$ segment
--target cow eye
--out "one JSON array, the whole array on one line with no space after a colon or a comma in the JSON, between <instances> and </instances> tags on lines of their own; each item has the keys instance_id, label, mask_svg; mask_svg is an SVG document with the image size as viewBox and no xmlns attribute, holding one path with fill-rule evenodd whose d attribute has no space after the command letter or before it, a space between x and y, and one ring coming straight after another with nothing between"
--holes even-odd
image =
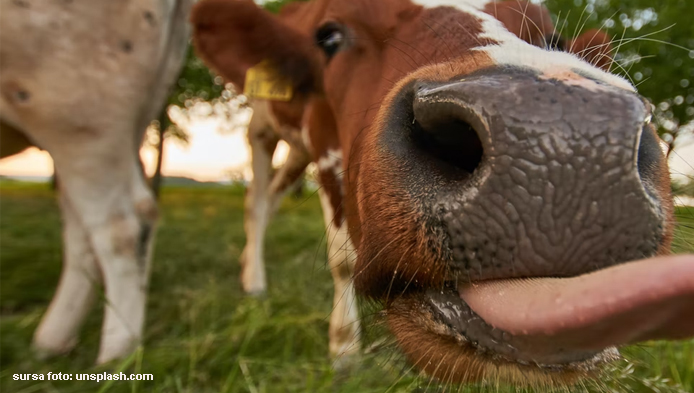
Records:
<instances>
[{"instance_id":1,"label":"cow eye","mask_svg":"<svg viewBox=\"0 0 694 393\"><path fill-rule=\"evenodd\" d=\"M315 36L316 42L320 48L324 51L329 58L331 58L341 49L345 42L345 35L344 28L339 24L333 22L329 22L320 27L316 32Z\"/></svg>"}]
</instances>

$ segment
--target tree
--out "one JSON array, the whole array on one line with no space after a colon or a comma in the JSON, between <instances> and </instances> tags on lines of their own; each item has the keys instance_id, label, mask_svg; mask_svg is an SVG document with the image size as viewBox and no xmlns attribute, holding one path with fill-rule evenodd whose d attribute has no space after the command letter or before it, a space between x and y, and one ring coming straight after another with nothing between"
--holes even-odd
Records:
<instances>
[{"instance_id":1,"label":"tree","mask_svg":"<svg viewBox=\"0 0 694 393\"><path fill-rule=\"evenodd\" d=\"M224 97L225 88L221 77L215 76L194 53L193 47L189 47L187 52L186 61L177 82L157 120L152 123L148 133L146 143L152 146L156 146L157 152L157 163L154 175L151 180L151 186L154 192L158 196L162 177L161 173L164 153L164 142L167 137L171 137L183 143L188 143L189 137L185 130L172 122L169 116L169 111L172 105L178 107L184 112L198 100L214 102Z\"/></svg>"},{"instance_id":2,"label":"tree","mask_svg":"<svg viewBox=\"0 0 694 393\"><path fill-rule=\"evenodd\" d=\"M148 130L145 143L156 148L157 156L155 171L150 181L150 185L156 197L158 198L162 180L162 170L164 151L164 146L165 138L173 138L186 145L189 141L189 136L183 129L171 122L168 113L169 106L167 105L160 113L158 119L152 122Z\"/></svg>"}]
</instances>

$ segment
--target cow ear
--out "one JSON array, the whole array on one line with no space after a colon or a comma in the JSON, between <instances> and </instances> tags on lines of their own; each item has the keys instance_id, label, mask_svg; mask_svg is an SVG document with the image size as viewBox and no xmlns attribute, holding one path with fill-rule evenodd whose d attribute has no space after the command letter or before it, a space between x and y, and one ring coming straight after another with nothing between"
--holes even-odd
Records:
<instances>
[{"instance_id":1,"label":"cow ear","mask_svg":"<svg viewBox=\"0 0 694 393\"><path fill-rule=\"evenodd\" d=\"M568 40L565 45L567 50L594 65L608 71L613 61L613 49L611 43L612 41L610 36L602 30L592 29L572 40Z\"/></svg>"},{"instance_id":2,"label":"cow ear","mask_svg":"<svg viewBox=\"0 0 694 393\"><path fill-rule=\"evenodd\" d=\"M263 62L272 66L276 72L292 84L295 91L302 93L308 93L319 89L319 59L311 37L287 25L278 17L259 7L252 0L202 0L194 6L191 15L191 22L194 28L193 41L197 53L207 65L236 86L239 91L243 91L246 73L248 69Z\"/></svg>"}]
</instances>

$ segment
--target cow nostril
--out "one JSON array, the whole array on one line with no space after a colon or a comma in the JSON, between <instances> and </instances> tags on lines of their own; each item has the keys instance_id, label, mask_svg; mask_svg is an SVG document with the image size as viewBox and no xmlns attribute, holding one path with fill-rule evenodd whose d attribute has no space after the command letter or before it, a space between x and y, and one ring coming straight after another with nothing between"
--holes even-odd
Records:
<instances>
[{"instance_id":1,"label":"cow nostril","mask_svg":"<svg viewBox=\"0 0 694 393\"><path fill-rule=\"evenodd\" d=\"M413 131L414 135L413 139L417 147L439 162L443 162L465 171L471 174L480 164L484 155L485 141L489 142L489 133L487 129L487 124L473 102L466 96L464 86L465 82L437 84L421 82L415 87L415 95L413 105L414 124Z\"/></svg>"},{"instance_id":2,"label":"cow nostril","mask_svg":"<svg viewBox=\"0 0 694 393\"><path fill-rule=\"evenodd\" d=\"M426 123L426 127L416 120L413 129L414 139L418 147L436 159L471 173L478 167L482 159L483 153L482 143L475 129L468 123L460 119L443 117L440 121Z\"/></svg>"}]
</instances>

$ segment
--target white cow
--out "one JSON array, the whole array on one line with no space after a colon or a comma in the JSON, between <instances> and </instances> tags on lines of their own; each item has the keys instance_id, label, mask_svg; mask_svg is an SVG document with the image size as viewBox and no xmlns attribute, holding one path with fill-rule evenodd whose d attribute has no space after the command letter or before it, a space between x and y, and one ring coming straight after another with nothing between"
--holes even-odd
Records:
<instances>
[{"instance_id":1,"label":"white cow","mask_svg":"<svg viewBox=\"0 0 694 393\"><path fill-rule=\"evenodd\" d=\"M160 111L170 87L181 67L187 45L187 18L193 0L0 0L0 88L1 152L3 157L21 151L31 143L48 151L53 159L60 182L59 203L63 217L64 265L58 289L34 337L34 348L47 355L65 353L76 345L79 328L97 295L100 283L105 289L106 303L98 364L129 354L140 341L143 329L151 250L157 216L157 205L143 177L138 152L146 126Z\"/></svg>"}]
</instances>

